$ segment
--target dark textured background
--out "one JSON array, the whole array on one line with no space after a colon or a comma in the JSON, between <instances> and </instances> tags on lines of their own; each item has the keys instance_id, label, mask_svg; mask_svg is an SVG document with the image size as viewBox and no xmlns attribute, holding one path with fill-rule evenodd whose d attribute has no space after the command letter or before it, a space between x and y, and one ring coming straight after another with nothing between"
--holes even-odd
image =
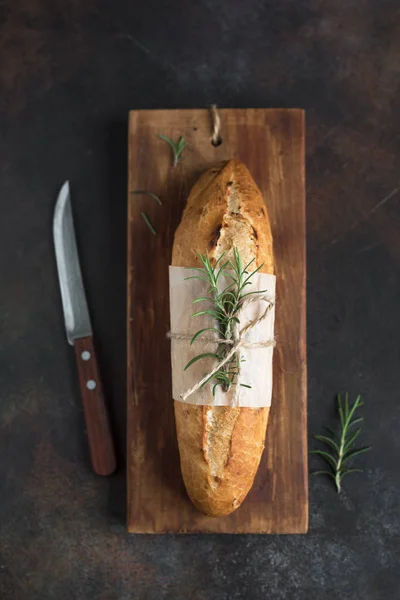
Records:
<instances>
[{"instance_id":1,"label":"dark textured background","mask_svg":"<svg viewBox=\"0 0 400 600\"><path fill-rule=\"evenodd\" d=\"M1 476L0 600L131 599L329 599L395 600L400 597L399 433L400 425L399 383L400 211L400 16L398 0L189 1L0 0L0 144L0 472ZM125 440L125 296L126 128L129 108L203 107L213 102L229 107L301 107L307 110L308 312L309 430L314 433L334 418L333 396L339 390L362 394L365 400L363 442L373 445L373 451L359 460L366 473L349 477L343 497L337 497L329 481L322 478L310 480L310 533L306 536L128 536L125 532L124 471L109 479L98 478L90 472L73 352L66 344L52 247L51 220L57 190L67 177L71 183L84 272L122 463Z\"/></svg>"}]
</instances>

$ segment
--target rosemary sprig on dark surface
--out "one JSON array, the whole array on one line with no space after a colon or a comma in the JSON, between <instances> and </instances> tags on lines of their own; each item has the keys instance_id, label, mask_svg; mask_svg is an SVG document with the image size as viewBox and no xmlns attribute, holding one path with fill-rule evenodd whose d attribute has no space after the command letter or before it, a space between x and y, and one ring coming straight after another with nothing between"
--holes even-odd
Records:
<instances>
[{"instance_id":1,"label":"rosemary sprig on dark surface","mask_svg":"<svg viewBox=\"0 0 400 600\"><path fill-rule=\"evenodd\" d=\"M167 136L159 133L158 137L162 140L166 142L171 148L173 152L173 166L176 167L179 161L183 159L182 153L187 145L182 135L176 143Z\"/></svg>"},{"instance_id":2,"label":"rosemary sprig on dark surface","mask_svg":"<svg viewBox=\"0 0 400 600\"><path fill-rule=\"evenodd\" d=\"M314 450L310 452L321 456L326 462L330 468L329 470L314 471L313 475L322 474L327 475L333 479L338 493L340 493L342 488L342 481L345 476L352 473L362 472L362 469L354 468L349 468L348 463L358 455L370 450L370 447L355 448L355 442L361 432L361 428L353 429L354 425L363 421L363 418L354 418L355 411L363 405L360 395L350 407L347 392L343 402L340 395L337 396L338 411L340 419L340 431L338 436L331 428L325 428L330 435L316 435L313 437L331 449L331 452L323 450Z\"/></svg>"},{"instance_id":3,"label":"rosemary sprig on dark surface","mask_svg":"<svg viewBox=\"0 0 400 600\"><path fill-rule=\"evenodd\" d=\"M133 195L147 195L151 197L156 200L157 203L162 207L162 203L160 198L154 193L150 191L146 190L134 190L130 192ZM141 211L141 215L146 225L153 234L154 235L156 235L156 232L149 219L147 215L144 211Z\"/></svg>"},{"instance_id":4,"label":"rosemary sprig on dark surface","mask_svg":"<svg viewBox=\"0 0 400 600\"><path fill-rule=\"evenodd\" d=\"M252 283L251 278L262 268L262 264L252 272L247 271L255 259L251 260L247 265L243 266L239 251L234 247L234 260L224 260L225 252L212 266L208 253L204 255L198 254L204 268L195 269L199 274L185 279L199 279L204 281L208 284L207 295L193 300L194 304L207 300L211 304L208 308L195 312L192 316L208 315L214 319L216 326L201 329L194 334L190 343L192 344L205 333L211 331L215 332L219 338L228 340L233 338L235 325L240 323L238 314L245 300L249 295L265 293L266 289L245 294L246 287ZM237 384L238 367L240 358L235 355L230 361L203 383L202 388L214 379L212 391L214 396L218 386L222 386L222 391L227 392L232 386ZM217 351L200 354L191 359L185 367L185 370L202 358L211 357L221 362L230 350L230 344L219 344ZM231 281L222 291L218 291L218 280L222 274ZM239 384L243 387L252 388L246 384Z\"/></svg>"}]
</instances>

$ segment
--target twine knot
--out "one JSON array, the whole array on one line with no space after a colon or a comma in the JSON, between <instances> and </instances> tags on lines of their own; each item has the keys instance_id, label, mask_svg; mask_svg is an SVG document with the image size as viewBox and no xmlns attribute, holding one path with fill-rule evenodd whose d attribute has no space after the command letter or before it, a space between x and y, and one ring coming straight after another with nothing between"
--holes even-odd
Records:
<instances>
[{"instance_id":1,"label":"twine knot","mask_svg":"<svg viewBox=\"0 0 400 600\"><path fill-rule=\"evenodd\" d=\"M195 341L209 342L218 344L226 344L231 346L229 352L217 363L215 367L198 382L184 393L180 394L180 398L183 402L191 395L198 390L209 380L242 348L260 348L275 347L275 339L257 342L247 342L245 338L246 334L266 318L274 304L271 298L267 296L261 296L256 292L243 301L240 311L241 313L248 305L257 300L263 300L269 304L262 314L258 317L249 322L246 326L240 329L238 322L235 325L232 339L222 339L207 337L197 338ZM191 340L193 336L189 334L184 334L169 332L166 336L171 339ZM232 405L237 405L238 401L238 384L235 389L235 393ZM237 375L237 379L239 379L240 369L240 360L238 360Z\"/></svg>"}]
</instances>

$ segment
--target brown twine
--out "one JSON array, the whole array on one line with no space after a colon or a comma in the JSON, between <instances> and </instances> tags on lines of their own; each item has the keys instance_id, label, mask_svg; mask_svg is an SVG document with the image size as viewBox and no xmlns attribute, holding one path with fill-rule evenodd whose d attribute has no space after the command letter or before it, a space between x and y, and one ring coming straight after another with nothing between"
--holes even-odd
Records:
<instances>
[{"instance_id":1,"label":"brown twine","mask_svg":"<svg viewBox=\"0 0 400 600\"><path fill-rule=\"evenodd\" d=\"M220 133L221 123L219 115L217 111L217 107L214 103L210 108L211 115L213 127L213 131L211 139L212 143L217 146L221 143Z\"/></svg>"},{"instance_id":2,"label":"brown twine","mask_svg":"<svg viewBox=\"0 0 400 600\"><path fill-rule=\"evenodd\" d=\"M245 341L244 337L248 332L265 319L274 304L268 296L260 296L256 294L247 298L243 303L241 307L241 311L252 302L256 300L263 300L268 302L268 306L261 316L251 321L243 328L239 330L239 323L236 324L234 332L233 339L225 339L221 340L213 338L203 338L198 341L210 341L218 344L223 343L232 345L232 347L226 356L207 374L196 384L184 393L179 395L183 402L191 395L199 389L210 379L242 348L263 348L275 346L275 340L269 340L262 342L258 342L250 343ZM191 339L193 336L186 334L181 334L169 332L166 336L171 339ZM236 386L234 398L232 405L236 405L238 401L238 386ZM237 378L239 378L240 372L240 357L239 355L238 366L238 371Z\"/></svg>"}]
</instances>

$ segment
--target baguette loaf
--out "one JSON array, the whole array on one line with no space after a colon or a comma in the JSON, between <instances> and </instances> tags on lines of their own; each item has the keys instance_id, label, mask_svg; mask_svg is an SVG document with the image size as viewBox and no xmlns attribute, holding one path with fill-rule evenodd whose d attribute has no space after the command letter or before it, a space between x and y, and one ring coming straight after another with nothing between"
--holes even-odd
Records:
<instances>
[{"instance_id":1,"label":"baguette loaf","mask_svg":"<svg viewBox=\"0 0 400 600\"><path fill-rule=\"evenodd\" d=\"M212 516L223 516L232 512L240 506L252 486L263 451L269 412L269 408L216 407L196 405L175 401L174 406L182 474L188 494L194 505L204 514ZM238 249L244 264L255 258L253 268L263 264L261 272L274 274L274 266L270 223L264 201L258 188L244 164L234 159L206 171L191 190L181 222L175 233L172 256L172 266L195 267L201 266L197 252L205 253L208 249L211 262L215 262L223 252L232 260L234 246Z\"/></svg>"}]
</instances>

